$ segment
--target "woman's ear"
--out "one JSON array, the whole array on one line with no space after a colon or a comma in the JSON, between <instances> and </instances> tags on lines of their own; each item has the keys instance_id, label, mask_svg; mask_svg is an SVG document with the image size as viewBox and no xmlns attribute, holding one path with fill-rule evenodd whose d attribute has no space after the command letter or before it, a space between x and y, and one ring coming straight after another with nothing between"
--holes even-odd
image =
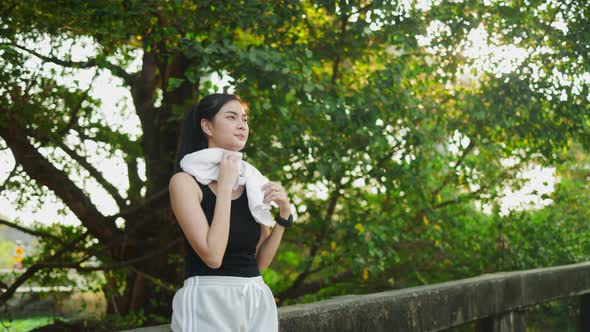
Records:
<instances>
[{"instance_id":1,"label":"woman's ear","mask_svg":"<svg viewBox=\"0 0 590 332\"><path fill-rule=\"evenodd\" d=\"M209 121L205 119L201 119L201 123L200 123L203 133L204 133L208 136L212 136L212 132L211 130L210 123Z\"/></svg>"}]
</instances>

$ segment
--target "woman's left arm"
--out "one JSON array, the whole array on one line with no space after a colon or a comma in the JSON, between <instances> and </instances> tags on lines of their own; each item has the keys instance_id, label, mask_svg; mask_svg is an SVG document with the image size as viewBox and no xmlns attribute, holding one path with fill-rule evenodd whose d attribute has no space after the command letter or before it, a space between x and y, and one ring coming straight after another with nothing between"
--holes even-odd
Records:
<instances>
[{"instance_id":1,"label":"woman's left arm","mask_svg":"<svg viewBox=\"0 0 590 332\"><path fill-rule=\"evenodd\" d=\"M270 227L261 224L261 237L257 246L257 252L256 257L259 269L260 270L266 269L271 263L276 253L281 241L285 229L286 228L276 223L271 232ZM265 192L265 201L274 201L279 207L279 215L286 220L291 214L290 202L287 194L285 190L279 182L270 182L261 187Z\"/></svg>"}]
</instances>

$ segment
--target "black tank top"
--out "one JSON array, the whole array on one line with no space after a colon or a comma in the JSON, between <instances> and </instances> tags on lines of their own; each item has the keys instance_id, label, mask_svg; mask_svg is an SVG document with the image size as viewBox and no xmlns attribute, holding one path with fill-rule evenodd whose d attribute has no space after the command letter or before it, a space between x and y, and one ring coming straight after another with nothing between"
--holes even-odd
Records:
<instances>
[{"instance_id":1,"label":"black tank top","mask_svg":"<svg viewBox=\"0 0 590 332\"><path fill-rule=\"evenodd\" d=\"M185 279L197 275L218 275L248 277L260 276L260 272L256 260L256 247L261 235L261 228L260 223L256 222L249 209L246 188L244 188L242 195L237 199L231 201L230 225L228 242L221 266L217 269L212 269L205 264L194 250L183 233L185 246ZM203 195L201 206L207 219L209 225L212 224L216 201L216 197L209 187L194 180L200 187Z\"/></svg>"}]
</instances>

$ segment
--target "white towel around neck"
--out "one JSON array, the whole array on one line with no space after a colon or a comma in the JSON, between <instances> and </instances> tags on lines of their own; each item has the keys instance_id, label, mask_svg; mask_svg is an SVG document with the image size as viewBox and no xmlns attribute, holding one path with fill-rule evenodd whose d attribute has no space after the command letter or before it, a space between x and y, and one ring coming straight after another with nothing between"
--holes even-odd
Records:
<instances>
[{"instance_id":1,"label":"white towel around neck","mask_svg":"<svg viewBox=\"0 0 590 332\"><path fill-rule=\"evenodd\" d=\"M276 222L271 214L271 205L268 203L264 203L264 193L261 188L265 184L270 181L264 176L253 166L246 161L240 160L238 179L233 187L234 190L240 185L244 185L247 192L249 209L255 220L259 223L268 226L274 226ZM242 159L243 153L232 151L221 148L207 148L185 155L180 162L180 166L183 171L195 177L198 182L207 185L212 181L218 179L220 162L223 156L224 152L230 152L238 155Z\"/></svg>"}]
</instances>

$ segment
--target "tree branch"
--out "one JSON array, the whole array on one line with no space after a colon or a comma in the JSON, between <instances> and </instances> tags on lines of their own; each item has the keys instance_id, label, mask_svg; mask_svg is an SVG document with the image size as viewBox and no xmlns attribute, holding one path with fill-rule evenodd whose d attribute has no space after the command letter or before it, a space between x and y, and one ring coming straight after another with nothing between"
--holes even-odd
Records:
<instances>
[{"instance_id":1,"label":"tree branch","mask_svg":"<svg viewBox=\"0 0 590 332\"><path fill-rule=\"evenodd\" d=\"M77 104L75 108L70 109L70 118L67 125L60 131L58 136L64 137L68 132L68 131L72 129L77 125L79 117L78 114L82 107L83 102L88 98L90 90L92 89L95 79L99 76L99 71L97 70L94 75L90 82L88 88L84 92L84 93Z\"/></svg>"},{"instance_id":2,"label":"tree branch","mask_svg":"<svg viewBox=\"0 0 590 332\"><path fill-rule=\"evenodd\" d=\"M347 15L342 15L340 18L340 32L337 45L342 46L344 42L344 38L346 31L346 25L347 25L350 14L345 14ZM331 82L334 86L338 78L339 71L339 67L341 60L341 53L339 52L338 51L334 60L332 72L332 75Z\"/></svg>"},{"instance_id":3,"label":"tree branch","mask_svg":"<svg viewBox=\"0 0 590 332\"><path fill-rule=\"evenodd\" d=\"M284 291L285 293L294 292L299 288L305 279L311 274L316 271L311 269L314 260L318 250L319 249L326 234L329 229L330 221L335 210L336 204L340 195L339 191L344 186L339 182L332 194L332 196L329 201L329 206L320 231L312 243L307 264L303 272L299 274L291 286ZM383 164L387 160L400 148L402 142L398 142L398 144L394 145L388 153L380 159L377 163L378 166ZM379 167L374 167L369 173L377 169Z\"/></svg>"},{"instance_id":4,"label":"tree branch","mask_svg":"<svg viewBox=\"0 0 590 332\"><path fill-rule=\"evenodd\" d=\"M159 287L160 287L168 291L173 294L177 291L177 286L176 288L173 284L169 284L164 282L160 279L158 278L141 271L134 267L130 268L136 273L143 276L145 278L149 280Z\"/></svg>"},{"instance_id":5,"label":"tree branch","mask_svg":"<svg viewBox=\"0 0 590 332\"><path fill-rule=\"evenodd\" d=\"M54 268L71 268L83 272L92 272L118 269L128 267L141 274L146 274L136 269L133 265L147 260L153 257L163 254L178 244L183 239L179 238L171 242L166 246L150 252L142 256L109 265L93 267L84 267L80 265L92 256L88 255L77 262L67 263L50 261L60 257L64 253L72 250L76 247L77 243L84 239L89 233L85 232L71 242L67 243L60 242L64 244L61 250L48 258L49 262L35 263L22 274L17 279L11 286L4 285L3 288L7 290L0 294L0 304L6 302L14 293L18 287L19 287L41 269ZM169 289L169 285L160 285Z\"/></svg>"},{"instance_id":6,"label":"tree branch","mask_svg":"<svg viewBox=\"0 0 590 332\"><path fill-rule=\"evenodd\" d=\"M457 169L462 163L466 157L472 150L475 146L475 144L474 139L470 139L470 143L469 144L465 149L460 157L453 167L453 171L448 173L439 186L433 191L431 199L431 205L433 205L436 199L436 197L445 186L450 182L454 175Z\"/></svg>"},{"instance_id":7,"label":"tree branch","mask_svg":"<svg viewBox=\"0 0 590 332\"><path fill-rule=\"evenodd\" d=\"M434 209L440 208L446 206L463 202L476 198L486 189L499 182L503 177L507 176L510 172L518 170L524 163L524 160L512 166L507 168L506 168L498 176L491 180L486 183L486 185L483 185L478 189L474 191L454 198L449 200L440 202L432 207Z\"/></svg>"},{"instance_id":8,"label":"tree branch","mask_svg":"<svg viewBox=\"0 0 590 332\"><path fill-rule=\"evenodd\" d=\"M280 302L285 299L293 299L301 296L307 294L311 294L316 292L322 288L328 285L332 285L337 282L348 280L354 276L353 272L349 270L332 276L328 278L327 283L322 279L304 284L303 284L296 288L290 287L288 289L278 292L276 295Z\"/></svg>"},{"instance_id":9,"label":"tree branch","mask_svg":"<svg viewBox=\"0 0 590 332\"><path fill-rule=\"evenodd\" d=\"M9 127L4 127L0 126L0 136L4 139L11 150L16 161L22 166L26 173L40 185L45 185L57 195L72 211L86 228L100 241L106 243L114 239L122 237L121 231L116 227L114 222L104 217L97 209L83 191L74 184L64 172L58 169L48 160L33 146L25 132L25 130L17 126L18 121L11 121L12 125ZM8 118L10 119L14 116L8 111ZM0 105L0 111L4 111Z\"/></svg>"},{"instance_id":10,"label":"tree branch","mask_svg":"<svg viewBox=\"0 0 590 332\"><path fill-rule=\"evenodd\" d=\"M42 264L34 264L25 271L25 272L18 277L13 284L8 287L4 292L0 294L0 304L4 303L12 297L18 287L20 286L30 278L38 271L42 268ZM48 258L50 259L54 259L60 256L64 253L74 248L76 244L88 236L88 232L85 232L79 236L75 239L61 248L62 249L58 251L53 255Z\"/></svg>"},{"instance_id":11,"label":"tree branch","mask_svg":"<svg viewBox=\"0 0 590 332\"><path fill-rule=\"evenodd\" d=\"M63 142L56 140L51 139L54 143L89 172L96 180L113 198L116 202L120 209L126 207L125 199L120 195L117 188L107 180L104 177L100 172L83 157L78 154L73 150L66 146Z\"/></svg>"},{"instance_id":12,"label":"tree branch","mask_svg":"<svg viewBox=\"0 0 590 332\"><path fill-rule=\"evenodd\" d=\"M337 45L342 47L344 44L344 40L346 32L346 27L351 16L362 12L366 12L374 3L372 2L360 8L355 12L351 12L346 14L342 14L340 18L340 23L338 40ZM334 61L332 71L332 75L331 82L334 86L338 78L340 62L342 61L341 52L337 52Z\"/></svg>"},{"instance_id":13,"label":"tree branch","mask_svg":"<svg viewBox=\"0 0 590 332\"><path fill-rule=\"evenodd\" d=\"M9 45L26 52L44 61L70 68L89 68L96 67L105 68L111 71L112 74L124 80L128 86L133 86L134 82L134 75L128 73L122 68L110 62L96 58L81 62L69 61L63 60L53 57L43 55L33 50L28 49L15 43L0 43L0 45Z\"/></svg>"},{"instance_id":14,"label":"tree branch","mask_svg":"<svg viewBox=\"0 0 590 332\"><path fill-rule=\"evenodd\" d=\"M23 226L21 226L17 224L0 218L0 224L6 225L7 226L18 230L31 235L40 237L45 238L51 238L51 239L56 241L61 244L65 244L61 239L56 236L52 234L39 231L27 228Z\"/></svg>"},{"instance_id":15,"label":"tree branch","mask_svg":"<svg viewBox=\"0 0 590 332\"><path fill-rule=\"evenodd\" d=\"M289 287L283 292L287 293L294 292L300 287L303 282L311 273L311 268L318 251L329 229L332 217L335 210L336 204L340 195L339 191L343 185L340 183L338 183L329 200L329 205L324 218L323 219L324 221L319 232L316 236L311 247L308 255L308 259L307 264L303 272L300 273L290 287Z\"/></svg>"},{"instance_id":16,"label":"tree branch","mask_svg":"<svg viewBox=\"0 0 590 332\"><path fill-rule=\"evenodd\" d=\"M440 202L432 207L433 209L437 209L443 207L454 204L456 204L470 200L476 198L480 194L486 189L488 188L487 184L486 186L483 186L476 190L467 194L458 196L452 199Z\"/></svg>"},{"instance_id":17,"label":"tree branch","mask_svg":"<svg viewBox=\"0 0 590 332\"><path fill-rule=\"evenodd\" d=\"M0 13L0 17L8 17L8 16L13 10L17 5L20 2L18 1L14 1Z\"/></svg>"},{"instance_id":18,"label":"tree branch","mask_svg":"<svg viewBox=\"0 0 590 332\"><path fill-rule=\"evenodd\" d=\"M117 214L106 216L106 219L113 221L120 217L128 216L138 212L147 207L151 207L151 203L152 204L163 197L169 192L167 187L147 198L142 201L138 204L132 206L125 210L121 211Z\"/></svg>"},{"instance_id":19,"label":"tree branch","mask_svg":"<svg viewBox=\"0 0 590 332\"><path fill-rule=\"evenodd\" d=\"M16 170L18 165L16 162L13 168L10 172L8 176L4 182L0 186L0 193L1 193L5 190L6 186L6 183L16 174Z\"/></svg>"},{"instance_id":20,"label":"tree branch","mask_svg":"<svg viewBox=\"0 0 590 332\"><path fill-rule=\"evenodd\" d=\"M92 123L82 128L72 128L79 136L81 140L89 140L107 143L115 148L118 148L130 155L136 156L141 153L141 148L138 142L131 140L127 134L121 133L99 123ZM83 132L83 129L96 129L94 136L89 136Z\"/></svg>"},{"instance_id":21,"label":"tree branch","mask_svg":"<svg viewBox=\"0 0 590 332\"><path fill-rule=\"evenodd\" d=\"M82 272L89 272L111 270L119 269L133 265L151 258L162 254L169 250L180 242L183 238L179 238L174 241L170 242L167 246L150 252L142 256L131 259L128 260L107 265L92 267L84 267L79 265L87 259L78 262L66 263L43 263L37 264L42 268L72 268Z\"/></svg>"}]
</instances>

